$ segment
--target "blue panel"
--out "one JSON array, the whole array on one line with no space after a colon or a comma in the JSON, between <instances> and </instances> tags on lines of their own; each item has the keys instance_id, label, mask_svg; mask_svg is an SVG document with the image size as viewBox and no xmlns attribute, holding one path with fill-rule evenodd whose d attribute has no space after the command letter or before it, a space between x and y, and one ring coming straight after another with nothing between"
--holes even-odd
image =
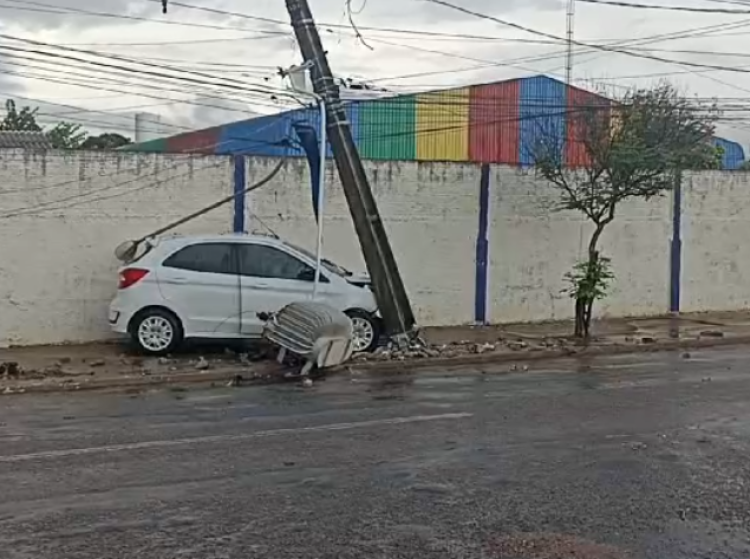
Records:
<instances>
[{"instance_id":1,"label":"blue panel","mask_svg":"<svg viewBox=\"0 0 750 559\"><path fill-rule=\"evenodd\" d=\"M236 234L245 232L246 179L245 157L239 155L234 157L234 207L233 230Z\"/></svg>"},{"instance_id":2,"label":"blue panel","mask_svg":"<svg viewBox=\"0 0 750 559\"><path fill-rule=\"evenodd\" d=\"M745 160L745 155L742 146L738 143L720 138L714 138L714 144L723 148L724 152L722 160L722 168L726 170L734 170L739 169Z\"/></svg>"},{"instance_id":3,"label":"blue panel","mask_svg":"<svg viewBox=\"0 0 750 559\"><path fill-rule=\"evenodd\" d=\"M345 102L344 106L347 118L350 124L351 129L355 144L359 147L360 128L359 117L359 102ZM302 110L296 111L292 117L296 122L302 122L311 126L319 132L320 126L320 112L318 107L312 107ZM327 142L327 157L332 158L331 144ZM304 155L301 149L297 148L293 155Z\"/></svg>"},{"instance_id":4,"label":"blue panel","mask_svg":"<svg viewBox=\"0 0 750 559\"><path fill-rule=\"evenodd\" d=\"M478 230L476 246L475 267L475 323L480 324L487 324L487 319L489 243L488 235L489 209L490 166L484 163L481 168Z\"/></svg>"},{"instance_id":5,"label":"blue panel","mask_svg":"<svg viewBox=\"0 0 750 559\"><path fill-rule=\"evenodd\" d=\"M520 124L519 161L522 166L532 165L534 161L534 153L539 142L553 140L557 145L561 157L565 137L566 88L565 83L543 76L534 77L521 79L519 116Z\"/></svg>"},{"instance_id":6,"label":"blue panel","mask_svg":"<svg viewBox=\"0 0 750 559\"><path fill-rule=\"evenodd\" d=\"M681 230L682 198L682 176L681 172L676 179L673 190L672 235L670 250L670 312L675 313L680 312L681 282L682 248Z\"/></svg>"},{"instance_id":7,"label":"blue panel","mask_svg":"<svg viewBox=\"0 0 750 559\"><path fill-rule=\"evenodd\" d=\"M256 118L226 125L222 129L216 149L216 154L235 154L285 157L300 151L291 148L294 137L291 128L291 116L295 111Z\"/></svg>"}]
</instances>

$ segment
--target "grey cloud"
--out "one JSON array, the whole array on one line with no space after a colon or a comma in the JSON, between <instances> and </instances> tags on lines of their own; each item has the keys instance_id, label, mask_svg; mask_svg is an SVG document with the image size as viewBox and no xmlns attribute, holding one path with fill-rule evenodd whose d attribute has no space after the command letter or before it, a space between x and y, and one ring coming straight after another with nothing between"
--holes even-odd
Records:
<instances>
[{"instance_id":1,"label":"grey cloud","mask_svg":"<svg viewBox=\"0 0 750 559\"><path fill-rule=\"evenodd\" d=\"M436 24L452 22L481 21L477 17L443 6L422 0L405 3L399 0L393 0L380 5L380 12L384 19L394 20L392 13L398 13L398 20L407 19L411 21L429 24ZM558 10L562 5L561 0L451 0L452 3L474 12L481 14L499 17L507 16L521 9L531 9L545 11ZM391 10L384 9L386 4L391 4ZM375 14L368 13L365 15L370 16Z\"/></svg>"},{"instance_id":2,"label":"grey cloud","mask_svg":"<svg viewBox=\"0 0 750 559\"><path fill-rule=\"evenodd\" d=\"M226 99L206 97L199 97L196 101L195 105L184 107L189 111L181 121L186 126L193 129L200 129L252 118L260 115L245 104L238 101Z\"/></svg>"},{"instance_id":3,"label":"grey cloud","mask_svg":"<svg viewBox=\"0 0 750 559\"><path fill-rule=\"evenodd\" d=\"M34 0L34 5L12 4L2 8L5 21L31 30L84 29L95 27L133 24L133 20L100 17L83 13L88 11L114 15L126 15L154 19L169 18L173 21L198 21L208 23L219 23L226 26L278 31L288 31L288 27L241 17L194 10L180 6L173 6L167 16L162 15L160 2L156 0ZM363 5L364 9L356 17L364 25L375 22L381 25L402 25L404 21L413 24L439 24L476 19L471 16L422 0L380 0ZM191 0L193 5L241 14L254 15L286 21L287 15L281 2L270 2L266 0L255 0L251 3L244 0L223 1L213 0ZM477 12L494 15L508 14L520 9L553 10L562 7L562 0L455 0L456 4ZM345 22L344 0L320 0L312 6L316 20L330 23Z\"/></svg>"},{"instance_id":4,"label":"grey cloud","mask_svg":"<svg viewBox=\"0 0 750 559\"><path fill-rule=\"evenodd\" d=\"M117 16L129 16L156 19L162 17L160 1L151 0L29 0L28 4L10 0L8 5L2 7L3 23L17 25L29 30L85 29L89 28L131 25L135 22L126 18L121 18ZM99 16L93 14L107 14L107 16Z\"/></svg>"}]
</instances>

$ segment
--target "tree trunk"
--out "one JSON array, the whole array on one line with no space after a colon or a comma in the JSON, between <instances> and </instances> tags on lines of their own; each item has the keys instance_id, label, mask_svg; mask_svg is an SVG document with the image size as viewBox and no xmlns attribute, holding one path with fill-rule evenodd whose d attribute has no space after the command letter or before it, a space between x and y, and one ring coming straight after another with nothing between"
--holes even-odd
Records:
<instances>
[{"instance_id":1,"label":"tree trunk","mask_svg":"<svg viewBox=\"0 0 750 559\"><path fill-rule=\"evenodd\" d=\"M578 297L575 302L575 316L574 333L574 337L584 339L586 330L585 325L585 311L586 303L585 299Z\"/></svg>"},{"instance_id":2,"label":"tree trunk","mask_svg":"<svg viewBox=\"0 0 750 559\"><path fill-rule=\"evenodd\" d=\"M575 322L574 337L588 340L590 335L590 328L593 306L594 301L588 298L578 297L575 303ZM597 247L600 238L607 223L606 221L602 223L598 223L589 243L588 250L587 273L589 277L593 275L595 266L597 265L599 254Z\"/></svg>"}]
</instances>

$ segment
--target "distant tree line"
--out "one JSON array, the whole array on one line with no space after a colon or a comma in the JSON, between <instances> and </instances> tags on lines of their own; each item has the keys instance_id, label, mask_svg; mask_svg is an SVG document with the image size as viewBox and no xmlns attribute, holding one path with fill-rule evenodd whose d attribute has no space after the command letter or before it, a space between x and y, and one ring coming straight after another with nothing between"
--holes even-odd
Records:
<instances>
[{"instance_id":1,"label":"distant tree line","mask_svg":"<svg viewBox=\"0 0 750 559\"><path fill-rule=\"evenodd\" d=\"M114 133L104 133L97 135L90 135L81 125L63 121L59 122L53 126L44 128L37 121L37 114L39 109L26 106L18 108L13 100L9 99L5 104L5 116L0 123L0 131L39 132L45 134L51 143L56 149L109 150L115 149L132 143L131 139L120 134Z\"/></svg>"}]
</instances>

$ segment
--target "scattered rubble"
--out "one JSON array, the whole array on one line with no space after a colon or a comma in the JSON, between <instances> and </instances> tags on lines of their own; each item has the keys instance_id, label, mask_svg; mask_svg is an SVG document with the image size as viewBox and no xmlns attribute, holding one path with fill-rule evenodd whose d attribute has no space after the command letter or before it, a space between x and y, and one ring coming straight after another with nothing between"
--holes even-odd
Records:
<instances>
[{"instance_id":1,"label":"scattered rubble","mask_svg":"<svg viewBox=\"0 0 750 559\"><path fill-rule=\"evenodd\" d=\"M17 377L21 375L21 370L17 362L4 362L0 364L0 375L7 377Z\"/></svg>"},{"instance_id":2,"label":"scattered rubble","mask_svg":"<svg viewBox=\"0 0 750 559\"><path fill-rule=\"evenodd\" d=\"M509 339L499 338L493 342L478 343L464 340L452 343L440 345L432 345L421 343L414 343L405 348L399 348L392 344L380 347L372 353L355 354L352 360L360 362L383 361L403 361L408 359L451 358L467 355L482 355L496 353L510 350L515 352L530 351L536 351L567 348L571 342L563 338L542 338L535 340L527 340L516 338Z\"/></svg>"},{"instance_id":3,"label":"scattered rubble","mask_svg":"<svg viewBox=\"0 0 750 559\"><path fill-rule=\"evenodd\" d=\"M195 364L195 368L198 370L207 370L210 368L210 364L202 355Z\"/></svg>"},{"instance_id":4,"label":"scattered rubble","mask_svg":"<svg viewBox=\"0 0 750 559\"><path fill-rule=\"evenodd\" d=\"M227 383L227 387L237 387L241 386L244 380L243 376L239 374L237 374Z\"/></svg>"}]
</instances>

